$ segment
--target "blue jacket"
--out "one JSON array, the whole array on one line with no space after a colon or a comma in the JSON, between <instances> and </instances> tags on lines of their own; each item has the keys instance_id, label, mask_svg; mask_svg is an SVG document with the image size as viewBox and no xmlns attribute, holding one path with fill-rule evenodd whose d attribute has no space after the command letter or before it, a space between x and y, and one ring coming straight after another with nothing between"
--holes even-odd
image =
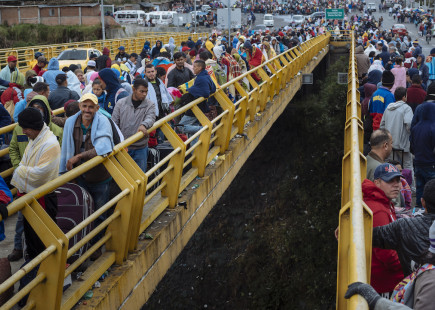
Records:
<instances>
[{"instance_id":1,"label":"blue jacket","mask_svg":"<svg viewBox=\"0 0 435 310\"><path fill-rule=\"evenodd\" d=\"M426 89L428 85L429 75L429 68L426 64L425 61L425 57L422 53L418 56L422 57L422 63L421 65L417 65L417 67L419 71L419 73L422 78L422 83L424 84L423 88Z\"/></svg>"},{"instance_id":2,"label":"blue jacket","mask_svg":"<svg viewBox=\"0 0 435 310\"><path fill-rule=\"evenodd\" d=\"M379 129L380 123L385 110L390 103L395 102L394 95L388 89L381 85L375 92L372 96L369 103L369 112L373 119L373 130Z\"/></svg>"},{"instance_id":3,"label":"blue jacket","mask_svg":"<svg viewBox=\"0 0 435 310\"><path fill-rule=\"evenodd\" d=\"M388 48L385 44L382 48L382 52L379 55L379 56L382 60L384 68L386 68L390 59L390 54L388 52Z\"/></svg>"},{"instance_id":4,"label":"blue jacket","mask_svg":"<svg viewBox=\"0 0 435 310\"><path fill-rule=\"evenodd\" d=\"M122 87L115 73L111 69L107 68L99 71L99 77L105 82L106 86L106 95L104 103L104 109L111 114L112 114L116 103L115 100L117 101L129 95L127 91L120 91L118 94L118 90Z\"/></svg>"},{"instance_id":5,"label":"blue jacket","mask_svg":"<svg viewBox=\"0 0 435 310\"><path fill-rule=\"evenodd\" d=\"M47 70L42 76L47 84L49 84L50 89L50 93L51 92L58 88L56 87L58 86L55 80L57 75L60 74L65 74L63 71L59 70L59 63L57 59L58 58L52 58L49 62L48 67L47 65Z\"/></svg>"},{"instance_id":6,"label":"blue jacket","mask_svg":"<svg viewBox=\"0 0 435 310\"><path fill-rule=\"evenodd\" d=\"M435 80L435 56L432 56L432 58L431 62L425 64L428 66L429 80Z\"/></svg>"},{"instance_id":7,"label":"blue jacket","mask_svg":"<svg viewBox=\"0 0 435 310\"><path fill-rule=\"evenodd\" d=\"M197 76L192 87L188 89L188 92L196 98L202 97L206 98L216 91L216 87L214 83L209 75L206 70L202 70Z\"/></svg>"},{"instance_id":8,"label":"blue jacket","mask_svg":"<svg viewBox=\"0 0 435 310\"><path fill-rule=\"evenodd\" d=\"M13 197L11 192L4 180L0 175L0 191L4 191L4 192L10 199L9 203L11 203L13 201ZM4 222L2 221L0 221L0 241L1 241L5 239L4 230L5 232L4 226Z\"/></svg>"},{"instance_id":9,"label":"blue jacket","mask_svg":"<svg viewBox=\"0 0 435 310\"><path fill-rule=\"evenodd\" d=\"M18 115L26 108L27 104L26 98L29 93L33 91L32 90L31 88L29 89L25 89L24 92L24 99L23 99L16 103L14 111L13 118L15 122L18 122Z\"/></svg>"},{"instance_id":10,"label":"blue jacket","mask_svg":"<svg viewBox=\"0 0 435 310\"><path fill-rule=\"evenodd\" d=\"M424 102L419 106L421 114L421 119L411 128L410 145L411 152L415 155L414 163L416 166L420 166L435 165L435 155L434 151L435 145L435 102Z\"/></svg>"}]
</instances>

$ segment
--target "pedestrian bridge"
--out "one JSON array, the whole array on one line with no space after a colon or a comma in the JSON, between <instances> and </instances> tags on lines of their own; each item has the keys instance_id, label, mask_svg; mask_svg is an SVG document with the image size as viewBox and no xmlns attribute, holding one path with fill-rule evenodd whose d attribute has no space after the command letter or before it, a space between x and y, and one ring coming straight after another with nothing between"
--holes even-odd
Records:
<instances>
[{"instance_id":1,"label":"pedestrian bridge","mask_svg":"<svg viewBox=\"0 0 435 310\"><path fill-rule=\"evenodd\" d=\"M183 248L234 178L247 159L302 85L302 74L313 72L332 47L351 46L351 55L349 68L347 114L345 128L345 155L343 159L342 205L340 216L339 260L337 294L337 309L368 309L364 300L356 295L349 302L342 298L349 282L369 280L371 245L371 213L362 203L360 184L366 159L362 156L362 131L353 39L350 33L323 34L283 53L220 87L213 95L223 111L211 122L197 106L205 98L199 98L155 123L150 131L160 128L174 150L144 174L127 153L128 146L142 137L142 133L138 133L117 145L111 155L96 157L8 205L9 215L21 211L46 246L44 251L0 285L0 294L15 285L35 267L39 266L38 275L1 308L10 309L28 293L29 297L25 309L69 309L74 308L113 309L139 309L148 299L157 285ZM100 164L104 164L121 191L106 204L65 235L49 217L36 200ZM202 125L202 129L186 141L182 141L167 122L191 109ZM108 209L113 211L106 220L73 246L69 248L69 241ZM69 266L65 267L68 258L105 228L105 236ZM63 293L63 282L84 263L88 264L87 270ZM83 296L110 267L110 272L100 287L93 289L93 298L77 305ZM229 87L233 88L242 96L235 104L230 100L225 90ZM105 250L96 261L90 263L88 259L102 245ZM251 75L254 71L262 78L258 84ZM14 125L0 129L0 134L12 130ZM13 168L1 173L5 177L13 173ZM139 52L145 40L135 46ZM8 149L1 151L0 156L7 153ZM191 144L197 137L199 142Z\"/></svg>"}]
</instances>

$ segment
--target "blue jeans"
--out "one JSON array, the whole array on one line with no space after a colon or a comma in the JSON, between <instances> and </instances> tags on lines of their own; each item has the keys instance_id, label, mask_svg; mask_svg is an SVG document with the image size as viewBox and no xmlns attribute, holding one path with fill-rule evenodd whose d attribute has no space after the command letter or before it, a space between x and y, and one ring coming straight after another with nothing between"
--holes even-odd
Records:
<instances>
[{"instance_id":1,"label":"blue jeans","mask_svg":"<svg viewBox=\"0 0 435 310\"><path fill-rule=\"evenodd\" d=\"M142 170L145 173L147 169L147 168L148 147L147 145L146 147L139 149L137 149L129 150L128 153L137 164Z\"/></svg>"},{"instance_id":2,"label":"blue jeans","mask_svg":"<svg viewBox=\"0 0 435 310\"><path fill-rule=\"evenodd\" d=\"M180 119L179 125L183 125L183 130L189 137L199 131L202 127L200 123L196 117L188 116L189 115L184 115L181 120ZM198 141L198 137L192 141L192 145L196 143Z\"/></svg>"},{"instance_id":3,"label":"blue jeans","mask_svg":"<svg viewBox=\"0 0 435 310\"><path fill-rule=\"evenodd\" d=\"M422 207L421 202L421 197L422 199L425 184L432 179L435 179L435 165L431 165L433 166L415 166L415 170L416 186L416 202L417 206Z\"/></svg>"},{"instance_id":4,"label":"blue jeans","mask_svg":"<svg viewBox=\"0 0 435 310\"><path fill-rule=\"evenodd\" d=\"M110 181L106 181L98 183L88 183L84 181L80 178L78 178L77 181L78 184L89 192L93 199L94 203L95 211L97 210L109 201L110 187ZM106 211L96 219L94 223L94 227L99 225L106 220L108 216ZM90 243L94 244L104 236L105 230L105 228L92 239Z\"/></svg>"},{"instance_id":5,"label":"blue jeans","mask_svg":"<svg viewBox=\"0 0 435 310\"><path fill-rule=\"evenodd\" d=\"M21 250L23 249L22 239L23 231L24 233L23 215L21 211L18 211L18 216L15 229L14 244L14 249Z\"/></svg>"}]
</instances>

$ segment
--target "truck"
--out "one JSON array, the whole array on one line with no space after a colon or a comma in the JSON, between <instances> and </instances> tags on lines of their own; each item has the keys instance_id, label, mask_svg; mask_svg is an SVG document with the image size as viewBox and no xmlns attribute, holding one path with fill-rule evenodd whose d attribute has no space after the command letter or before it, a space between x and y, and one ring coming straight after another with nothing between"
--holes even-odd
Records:
<instances>
[{"instance_id":1,"label":"truck","mask_svg":"<svg viewBox=\"0 0 435 310\"><path fill-rule=\"evenodd\" d=\"M223 29L228 29L228 11L227 7L222 9L217 9L217 28L222 30ZM231 29L240 29L241 27L241 19L242 21L241 13L241 9L239 8L232 8L230 9L231 19Z\"/></svg>"}]
</instances>

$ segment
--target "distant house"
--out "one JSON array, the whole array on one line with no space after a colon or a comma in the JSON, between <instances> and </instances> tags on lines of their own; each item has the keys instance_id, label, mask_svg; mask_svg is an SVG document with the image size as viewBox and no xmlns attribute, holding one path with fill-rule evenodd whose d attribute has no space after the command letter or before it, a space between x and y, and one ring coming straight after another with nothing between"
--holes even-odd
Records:
<instances>
[{"instance_id":1,"label":"distant house","mask_svg":"<svg viewBox=\"0 0 435 310\"><path fill-rule=\"evenodd\" d=\"M8 25L25 24L66 25L95 25L101 23L100 11L100 7L99 3L62 4L61 5L53 4L43 4L19 6L17 5L12 5L15 1L9 1L0 0L0 24L7 23ZM106 19L113 19L110 17L106 17ZM43 1L36 1L40 3Z\"/></svg>"}]
</instances>

